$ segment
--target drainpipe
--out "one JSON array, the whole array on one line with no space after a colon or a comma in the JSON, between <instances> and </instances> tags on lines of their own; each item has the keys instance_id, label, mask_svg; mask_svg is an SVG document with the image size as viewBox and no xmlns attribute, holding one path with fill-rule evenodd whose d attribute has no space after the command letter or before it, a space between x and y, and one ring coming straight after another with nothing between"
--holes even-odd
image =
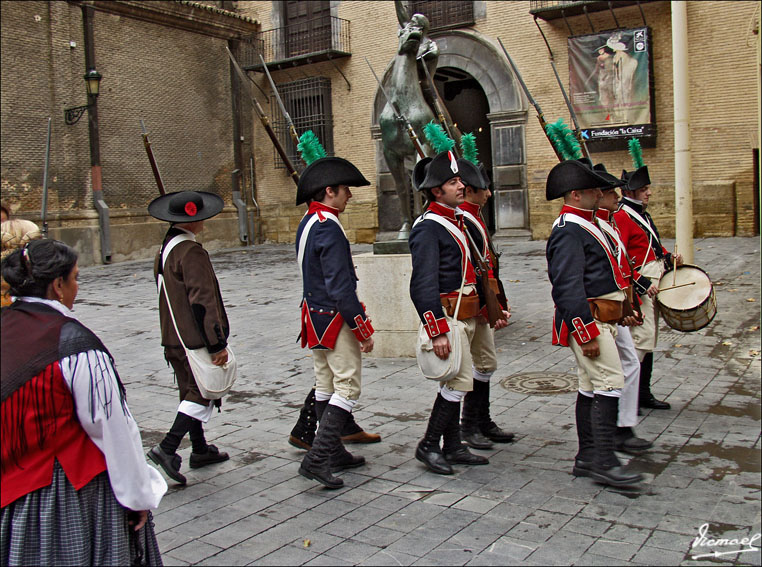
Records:
<instances>
[{"instance_id":1,"label":"drainpipe","mask_svg":"<svg viewBox=\"0 0 762 567\"><path fill-rule=\"evenodd\" d=\"M672 0L671 6L673 66L674 126L675 150L675 216L676 250L683 256L685 263L693 263L694 255L691 163L689 59L688 44L687 2Z\"/></svg>"},{"instance_id":2,"label":"drainpipe","mask_svg":"<svg viewBox=\"0 0 762 567\"><path fill-rule=\"evenodd\" d=\"M98 214L102 264L111 264L111 247L109 209L104 198L102 183L102 174L100 160L99 129L97 107L97 97L88 95L88 118L92 187L94 207ZM95 69L94 37L93 20L94 11L91 5L82 5L83 18L85 61L85 70Z\"/></svg>"},{"instance_id":3,"label":"drainpipe","mask_svg":"<svg viewBox=\"0 0 762 567\"><path fill-rule=\"evenodd\" d=\"M231 81L231 97L232 109L234 161L235 167L231 175L232 187L232 197L233 203L237 210L238 217L239 239L246 245L250 244L248 229L248 215L245 201L240 187L245 184L242 172L244 168L242 153L242 143L243 139L241 126L240 113L239 78L231 60L229 64ZM235 41L229 40L229 48L231 52L235 52Z\"/></svg>"}]
</instances>

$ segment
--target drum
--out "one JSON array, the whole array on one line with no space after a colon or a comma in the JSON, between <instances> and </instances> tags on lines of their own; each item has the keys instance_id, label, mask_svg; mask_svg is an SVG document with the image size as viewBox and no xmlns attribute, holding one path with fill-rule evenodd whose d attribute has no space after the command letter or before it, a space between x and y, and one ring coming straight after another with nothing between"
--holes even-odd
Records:
<instances>
[{"instance_id":1,"label":"drum","mask_svg":"<svg viewBox=\"0 0 762 567\"><path fill-rule=\"evenodd\" d=\"M665 272L659 282L659 292L656 297L656 302L667 325L676 330L684 332L691 332L699 330L707 326L715 317L717 310L715 292L711 281L707 274L700 268L694 265L685 264L676 267L676 271L671 269Z\"/></svg>"}]
</instances>

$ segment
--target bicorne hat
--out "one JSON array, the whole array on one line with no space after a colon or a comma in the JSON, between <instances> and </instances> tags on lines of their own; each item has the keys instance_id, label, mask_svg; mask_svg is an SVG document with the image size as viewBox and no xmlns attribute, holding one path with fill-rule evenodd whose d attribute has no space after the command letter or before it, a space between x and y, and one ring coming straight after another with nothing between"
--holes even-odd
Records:
<instances>
[{"instance_id":1,"label":"bicorne hat","mask_svg":"<svg viewBox=\"0 0 762 567\"><path fill-rule=\"evenodd\" d=\"M336 187L340 185L345 185L355 187L371 185L370 183L352 163L345 159L338 157L325 157L316 160L309 164L300 176L296 198L296 206L308 201L326 187Z\"/></svg>"},{"instance_id":2,"label":"bicorne hat","mask_svg":"<svg viewBox=\"0 0 762 567\"><path fill-rule=\"evenodd\" d=\"M564 160L553 167L550 172L546 184L546 199L549 201L561 197L566 193L573 190L595 189L596 188L607 189L612 187L611 183L592 169L588 167L578 160Z\"/></svg>"},{"instance_id":3,"label":"bicorne hat","mask_svg":"<svg viewBox=\"0 0 762 567\"><path fill-rule=\"evenodd\" d=\"M482 171L480 168L470 161L459 157L457 161L460 171L460 175L462 182L466 185L476 189L485 189L489 184Z\"/></svg>"},{"instance_id":4,"label":"bicorne hat","mask_svg":"<svg viewBox=\"0 0 762 567\"><path fill-rule=\"evenodd\" d=\"M160 220L175 223L186 223L209 219L222 211L224 204L223 200L217 195L208 192L196 191L181 191L165 194L155 199L148 205L148 211L151 216Z\"/></svg>"},{"instance_id":5,"label":"bicorne hat","mask_svg":"<svg viewBox=\"0 0 762 567\"><path fill-rule=\"evenodd\" d=\"M412 178L412 183L415 190L417 191L421 189L420 185L426 177L426 168L430 162L431 164L432 158L430 157L425 157L417 162L414 168Z\"/></svg>"},{"instance_id":6,"label":"bicorne hat","mask_svg":"<svg viewBox=\"0 0 762 567\"><path fill-rule=\"evenodd\" d=\"M611 185L610 187L602 188L602 190L612 190L625 185L625 181L622 180L609 173L603 163L598 163L593 168L596 173L608 181Z\"/></svg>"},{"instance_id":7,"label":"bicorne hat","mask_svg":"<svg viewBox=\"0 0 762 567\"><path fill-rule=\"evenodd\" d=\"M460 168L454 153L451 151L443 151L435 156L428 164L425 168L425 176L422 182L418 186L418 190L426 189L430 189L434 187L439 187L446 182L454 177L461 175Z\"/></svg>"},{"instance_id":8,"label":"bicorne hat","mask_svg":"<svg viewBox=\"0 0 762 567\"><path fill-rule=\"evenodd\" d=\"M644 165L633 171L629 172L623 169L621 178L625 183L624 190L629 190L634 191L651 184L647 166Z\"/></svg>"}]
</instances>

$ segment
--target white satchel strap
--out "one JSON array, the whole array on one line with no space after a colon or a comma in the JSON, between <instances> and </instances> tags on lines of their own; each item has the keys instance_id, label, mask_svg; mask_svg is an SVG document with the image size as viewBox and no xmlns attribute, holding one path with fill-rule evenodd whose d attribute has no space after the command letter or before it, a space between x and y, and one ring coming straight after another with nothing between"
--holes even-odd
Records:
<instances>
[{"instance_id":1,"label":"white satchel strap","mask_svg":"<svg viewBox=\"0 0 762 567\"><path fill-rule=\"evenodd\" d=\"M190 234L183 233L176 236L171 239L164 248L162 253L161 264L163 269L170 253L174 248L175 246L184 241L196 241ZM185 351L188 350L183 341L176 322L169 297L164 284L163 274L161 272L158 276L157 281L159 288L163 290L171 318L179 340Z\"/></svg>"}]
</instances>

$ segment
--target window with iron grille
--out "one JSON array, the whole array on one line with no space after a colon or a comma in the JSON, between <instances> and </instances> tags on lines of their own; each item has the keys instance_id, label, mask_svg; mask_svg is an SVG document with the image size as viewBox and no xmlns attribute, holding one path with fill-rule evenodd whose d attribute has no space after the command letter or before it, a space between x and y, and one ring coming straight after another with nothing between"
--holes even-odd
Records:
<instances>
[{"instance_id":1,"label":"window with iron grille","mask_svg":"<svg viewBox=\"0 0 762 567\"><path fill-rule=\"evenodd\" d=\"M306 130L312 130L317 136L328 155L333 155L333 125L331 101L331 84L329 78L321 77L313 77L276 85L282 101L294 124L297 132L301 136ZM298 151L289 134L288 124L282 114L274 94L270 100L271 108L270 116L281 118L274 121L274 129L285 151L295 168L301 173L306 166L302 161ZM278 154L274 151L275 165L276 169L284 169L285 165Z\"/></svg>"},{"instance_id":2,"label":"window with iron grille","mask_svg":"<svg viewBox=\"0 0 762 567\"><path fill-rule=\"evenodd\" d=\"M416 0L411 3L413 13L420 13L426 16L429 21L431 31L459 27L474 25L473 1L439 0Z\"/></svg>"}]
</instances>

